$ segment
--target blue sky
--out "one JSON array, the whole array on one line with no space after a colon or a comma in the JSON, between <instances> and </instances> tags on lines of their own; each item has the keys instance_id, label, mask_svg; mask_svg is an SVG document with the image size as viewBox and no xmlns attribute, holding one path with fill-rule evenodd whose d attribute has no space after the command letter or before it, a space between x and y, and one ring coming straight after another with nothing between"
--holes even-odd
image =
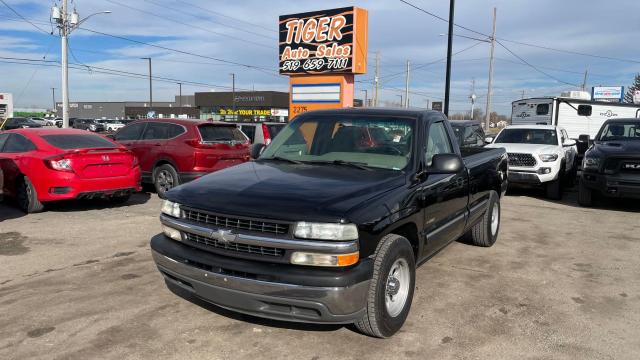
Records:
<instances>
[{"instance_id":1,"label":"blue sky","mask_svg":"<svg viewBox=\"0 0 640 360\"><path fill-rule=\"evenodd\" d=\"M268 69L256 70L142 45L77 29L70 38L71 62L88 66L92 71L81 65L70 71L70 95L72 101L90 101L147 100L148 80L97 73L95 67L110 68L142 74L147 73L147 62L140 57L152 57L154 75L199 83L203 85L183 85L183 94L199 91L223 90L231 85L230 73L235 73L237 88L263 90L287 90L287 77L277 76L277 15L315 10L319 8L318 2L274 0L270 1L138 0L76 0L74 5L82 16L103 10L111 10L112 14L95 16L86 22L85 27L102 32L184 51ZM619 0L614 3L573 0L558 1L490 0L457 0L456 23L485 34L490 32L492 7L498 7L497 35L510 50L549 75L543 74L526 65L499 45L496 51L494 86L494 110L509 115L511 101L519 99L524 90L525 96L556 95L581 83L584 70L589 69L588 85L629 85L640 68L640 55L635 45L640 34L640 4L635 0ZM404 87L404 75L394 75L404 71L406 59L413 63L410 104L416 106L426 106L427 101L440 101L444 92L444 61L437 62L445 56L447 24L396 0L374 1L327 1L320 3L322 8L357 5L368 9L370 18L369 73L357 77L356 97L363 97L365 88L371 94L373 71L373 52L379 50L381 55L382 101L387 104L397 103ZM58 100L60 92L60 68L54 66L40 67L0 62L2 73L0 92L12 92L17 107L51 107L51 87L55 87ZM60 61L59 37L48 35L21 20L0 3L0 56ZM480 43L454 57L451 110L468 112L471 81L475 78L478 106L485 108L489 45ZM53 2L28 0L4 0L12 7L46 31L50 31L49 10ZM505 41L512 40L573 51L637 61L616 61L556 52ZM154 100L169 101L177 93L179 85L155 81ZM448 1L409 0L416 5L446 18L448 12ZM475 44L474 40L456 37L453 51L463 50ZM457 27L455 34L476 37L481 36Z\"/></svg>"}]
</instances>

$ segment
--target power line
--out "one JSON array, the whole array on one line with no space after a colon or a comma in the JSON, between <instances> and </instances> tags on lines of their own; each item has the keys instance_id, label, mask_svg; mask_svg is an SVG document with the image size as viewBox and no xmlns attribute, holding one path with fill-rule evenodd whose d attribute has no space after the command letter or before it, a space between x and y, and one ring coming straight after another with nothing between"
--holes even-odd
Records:
<instances>
[{"instance_id":1,"label":"power line","mask_svg":"<svg viewBox=\"0 0 640 360\"><path fill-rule=\"evenodd\" d=\"M404 0L400 0L401 2L414 8L435 18L447 23L449 22L448 19L442 17L438 15L428 11L409 2ZM482 36L489 37L489 35L483 33L455 23L454 22L454 26Z\"/></svg>"},{"instance_id":2,"label":"power line","mask_svg":"<svg viewBox=\"0 0 640 360\"><path fill-rule=\"evenodd\" d=\"M163 16L146 10L141 9L118 2L114 0L106 0L106 1L126 8L159 18L164 20L169 21L185 26L197 29L217 35L240 41L267 48L272 48L272 46L250 41L240 38L208 29L209 28L202 27L184 22L168 17Z\"/></svg>"},{"instance_id":3,"label":"power line","mask_svg":"<svg viewBox=\"0 0 640 360\"><path fill-rule=\"evenodd\" d=\"M175 0L176 2L181 3L185 5L190 6L209 13L222 17L227 18L234 21L243 23L252 26L268 31L277 33L279 31L257 24L253 23L237 18L218 12L199 6L186 1L179 0Z\"/></svg>"},{"instance_id":4,"label":"power line","mask_svg":"<svg viewBox=\"0 0 640 360\"><path fill-rule=\"evenodd\" d=\"M13 8L3 0L0 0L1 3L5 5L5 7L6 7L14 13L24 21L28 23L40 31L49 35L53 35L53 31L49 32L36 25L36 24L25 17Z\"/></svg>"},{"instance_id":5,"label":"power line","mask_svg":"<svg viewBox=\"0 0 640 360\"><path fill-rule=\"evenodd\" d=\"M573 84L560 79L552 75L551 75L537 67L533 65L515 53L499 41L496 41L499 45L509 52L512 55L528 66L540 73L556 81L564 84L574 86L578 86L575 84Z\"/></svg>"}]
</instances>

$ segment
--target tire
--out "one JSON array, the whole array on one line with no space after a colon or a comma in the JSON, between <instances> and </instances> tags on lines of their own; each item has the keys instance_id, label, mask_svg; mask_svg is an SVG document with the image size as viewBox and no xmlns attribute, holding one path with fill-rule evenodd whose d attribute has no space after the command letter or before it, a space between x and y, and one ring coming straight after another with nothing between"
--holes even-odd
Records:
<instances>
[{"instance_id":1,"label":"tire","mask_svg":"<svg viewBox=\"0 0 640 360\"><path fill-rule=\"evenodd\" d=\"M375 253L373 274L368 292L366 310L362 318L354 323L356 327L360 332L373 337L387 338L395 334L403 325L408 315L411 306L415 284L415 262L414 253L410 243L406 238L393 234L389 234L380 241ZM389 295L388 291L396 291L394 296ZM389 276L393 271L394 276Z\"/></svg>"},{"instance_id":2,"label":"tire","mask_svg":"<svg viewBox=\"0 0 640 360\"><path fill-rule=\"evenodd\" d=\"M591 206L593 202L593 191L590 189L584 184L582 179L579 180L578 198L578 202L580 206L587 207Z\"/></svg>"},{"instance_id":3,"label":"tire","mask_svg":"<svg viewBox=\"0 0 640 360\"><path fill-rule=\"evenodd\" d=\"M111 203L116 204L123 204L127 202L130 199L131 195L132 194L126 194L128 195L113 196L109 199Z\"/></svg>"},{"instance_id":4,"label":"tire","mask_svg":"<svg viewBox=\"0 0 640 360\"><path fill-rule=\"evenodd\" d=\"M567 184L571 187L575 186L577 181L577 165L574 159L574 163L573 166L567 175Z\"/></svg>"},{"instance_id":5,"label":"tire","mask_svg":"<svg viewBox=\"0 0 640 360\"><path fill-rule=\"evenodd\" d=\"M546 192L546 197L553 200L561 200L562 196L562 176L564 170L562 168L561 170L561 174L560 172L557 179L547 183L545 188Z\"/></svg>"},{"instance_id":6,"label":"tire","mask_svg":"<svg viewBox=\"0 0 640 360\"><path fill-rule=\"evenodd\" d=\"M18 184L16 197L18 205L21 210L26 213L37 213L43 211L44 205L38 200L37 193L33 185L29 179L25 176L20 180Z\"/></svg>"},{"instance_id":7,"label":"tire","mask_svg":"<svg viewBox=\"0 0 640 360\"><path fill-rule=\"evenodd\" d=\"M154 186L159 197L163 199L165 198L165 193L174 187L179 185L179 177L174 167L168 164L164 164L155 168L153 174L153 180Z\"/></svg>"},{"instance_id":8,"label":"tire","mask_svg":"<svg viewBox=\"0 0 640 360\"><path fill-rule=\"evenodd\" d=\"M491 190L487 207L487 208L481 220L473 226L467 235L468 242L475 246L486 247L491 247L496 241L498 237L500 227L501 215L501 211L500 198L497 192Z\"/></svg>"}]
</instances>

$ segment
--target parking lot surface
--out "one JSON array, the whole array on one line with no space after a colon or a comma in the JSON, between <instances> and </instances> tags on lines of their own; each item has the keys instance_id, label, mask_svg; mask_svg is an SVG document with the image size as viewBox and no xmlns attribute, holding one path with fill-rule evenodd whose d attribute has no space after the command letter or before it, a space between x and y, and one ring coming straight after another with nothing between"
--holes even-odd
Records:
<instances>
[{"instance_id":1,"label":"parking lot surface","mask_svg":"<svg viewBox=\"0 0 640 360\"><path fill-rule=\"evenodd\" d=\"M573 191L560 203L534 197L537 193L519 192L503 198L501 231L497 244L489 249L454 243L418 269L415 296L409 318L401 331L389 340L367 338L348 326L325 326L277 322L240 315L168 291L150 256L149 239L160 231L158 218L160 202L155 194L137 194L124 206L115 207L99 202L58 204L44 213L25 216L12 207L0 203L0 359L286 359L391 359L414 358L447 359L637 359L640 352L640 215L640 206L612 201L596 209L578 208Z\"/></svg>"}]
</instances>

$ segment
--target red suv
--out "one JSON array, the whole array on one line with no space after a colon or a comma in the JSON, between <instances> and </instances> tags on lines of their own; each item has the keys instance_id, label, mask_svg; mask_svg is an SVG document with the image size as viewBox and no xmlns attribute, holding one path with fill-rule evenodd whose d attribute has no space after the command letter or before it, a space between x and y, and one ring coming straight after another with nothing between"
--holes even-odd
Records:
<instances>
[{"instance_id":1,"label":"red suv","mask_svg":"<svg viewBox=\"0 0 640 360\"><path fill-rule=\"evenodd\" d=\"M248 161L250 157L250 146L249 139L233 124L198 120L176 119L150 119L136 121L122 128L114 134L113 138L137 155L142 172L142 182L153 183L159 196L163 198L165 192L182 183L190 181L209 173Z\"/></svg>"}]
</instances>

